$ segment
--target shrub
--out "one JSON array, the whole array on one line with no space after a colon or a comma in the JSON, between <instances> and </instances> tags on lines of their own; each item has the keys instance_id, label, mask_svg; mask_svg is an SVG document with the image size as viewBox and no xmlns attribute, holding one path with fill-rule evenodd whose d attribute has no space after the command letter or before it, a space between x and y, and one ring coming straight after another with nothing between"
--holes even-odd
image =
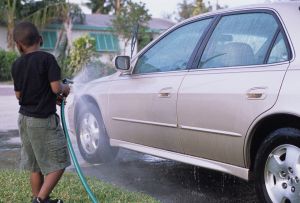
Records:
<instances>
[{"instance_id":1,"label":"shrub","mask_svg":"<svg viewBox=\"0 0 300 203\"><path fill-rule=\"evenodd\" d=\"M95 43L96 43L95 39L89 36L89 35L85 35L77 39L73 42L72 47L70 51L69 60L69 70L73 76L74 75L81 71L84 66L85 65L89 62L95 51Z\"/></svg>"},{"instance_id":2,"label":"shrub","mask_svg":"<svg viewBox=\"0 0 300 203\"><path fill-rule=\"evenodd\" d=\"M0 51L0 81L7 81L12 80L11 73L11 68L12 64L16 59L18 56L16 52L1 50Z\"/></svg>"}]
</instances>

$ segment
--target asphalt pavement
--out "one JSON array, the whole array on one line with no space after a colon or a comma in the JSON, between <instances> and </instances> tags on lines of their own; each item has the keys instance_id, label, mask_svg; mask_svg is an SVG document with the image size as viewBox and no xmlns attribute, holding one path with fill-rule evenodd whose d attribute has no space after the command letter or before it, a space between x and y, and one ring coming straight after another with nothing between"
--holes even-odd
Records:
<instances>
[{"instance_id":1,"label":"asphalt pavement","mask_svg":"<svg viewBox=\"0 0 300 203\"><path fill-rule=\"evenodd\" d=\"M198 202L219 202L223 203L252 202L258 202L256 197L253 183L242 180L233 176L181 163L123 149L120 150L118 156L113 162L102 164L89 164L82 159L77 146L75 136L71 135L73 146L85 175L97 178L130 191L136 191L146 193L163 202L179 202L177 203L185 202L189 203ZM18 104L15 98L12 85L0 85L0 169L9 168L17 168L20 155L20 141L17 129ZM72 94L68 99L68 104L72 103ZM72 166L67 169L74 172L74 167Z\"/></svg>"}]
</instances>

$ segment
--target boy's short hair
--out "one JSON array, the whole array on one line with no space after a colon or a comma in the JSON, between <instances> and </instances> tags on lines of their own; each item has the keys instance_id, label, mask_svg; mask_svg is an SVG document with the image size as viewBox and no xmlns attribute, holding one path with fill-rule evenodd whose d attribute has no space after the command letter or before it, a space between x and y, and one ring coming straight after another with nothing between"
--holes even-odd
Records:
<instances>
[{"instance_id":1,"label":"boy's short hair","mask_svg":"<svg viewBox=\"0 0 300 203\"><path fill-rule=\"evenodd\" d=\"M35 25L29 22L22 22L18 24L17 24L14 29L13 34L14 41L22 44L26 46L31 46L38 42L39 38L40 40L40 35Z\"/></svg>"}]
</instances>

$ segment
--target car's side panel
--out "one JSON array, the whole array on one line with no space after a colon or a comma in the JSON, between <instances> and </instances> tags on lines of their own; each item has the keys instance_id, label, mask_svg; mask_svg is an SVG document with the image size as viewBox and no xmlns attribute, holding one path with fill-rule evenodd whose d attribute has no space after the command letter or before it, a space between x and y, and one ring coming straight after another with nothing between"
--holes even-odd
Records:
<instances>
[{"instance_id":1,"label":"car's side panel","mask_svg":"<svg viewBox=\"0 0 300 203\"><path fill-rule=\"evenodd\" d=\"M275 105L268 111L256 118L255 120L249 128L245 142L245 147L244 151L246 163L247 167L249 167L251 162L250 157L250 151L252 142L251 142L253 137L253 133L260 121L269 116L281 114L282 115L292 115L300 118L300 93L299 95L300 87L300 67L295 63L291 63L286 74L277 100Z\"/></svg>"},{"instance_id":2,"label":"car's side panel","mask_svg":"<svg viewBox=\"0 0 300 203\"><path fill-rule=\"evenodd\" d=\"M296 69L292 63L291 66L288 70L283 83L278 100L270 113L275 113L277 112L290 114L298 116L300 116L300 79L299 81L300 75L300 66Z\"/></svg>"},{"instance_id":3,"label":"car's side panel","mask_svg":"<svg viewBox=\"0 0 300 203\"><path fill-rule=\"evenodd\" d=\"M76 115L76 109L79 109L83 107L87 107L88 103L95 103L98 107L100 111L106 128L109 126L108 113L108 94L109 88L114 79L114 77L118 77L119 73L117 73L113 75L108 77L107 80L100 79L92 82L82 88L78 88L75 86L73 90L76 94L76 97L74 105L75 109L74 119L74 123L76 127L76 119L77 119L79 115Z\"/></svg>"},{"instance_id":4,"label":"car's side panel","mask_svg":"<svg viewBox=\"0 0 300 203\"><path fill-rule=\"evenodd\" d=\"M249 169L232 165L201 158L180 153L173 152L161 149L149 147L132 143L111 139L111 145L114 146L126 148L132 150L149 154L156 156L173 160L198 166L231 174L233 175L241 178L247 180L249 179Z\"/></svg>"},{"instance_id":5,"label":"car's side panel","mask_svg":"<svg viewBox=\"0 0 300 203\"><path fill-rule=\"evenodd\" d=\"M111 138L115 139L173 151L182 152L182 149L179 142L179 135L177 129L177 114L176 109L177 97L177 93L183 79L187 71L182 71L180 72L174 72L139 75L131 75L120 77L120 79L113 82L109 94L109 117L110 121L109 133Z\"/></svg>"},{"instance_id":6,"label":"car's side panel","mask_svg":"<svg viewBox=\"0 0 300 203\"><path fill-rule=\"evenodd\" d=\"M300 33L299 24L297 20L294 19L300 19L300 2L292 2L294 3L278 4L274 4L273 6L276 11L277 11L287 36L287 39L290 45L292 50L293 58L292 60L294 65L289 68L291 69L296 68L296 69L300 67L300 58L298 57L297 56L297 52L299 56L300 48L300 42L299 37Z\"/></svg>"},{"instance_id":7,"label":"car's side panel","mask_svg":"<svg viewBox=\"0 0 300 203\"><path fill-rule=\"evenodd\" d=\"M256 117L273 106L276 101L288 64L287 62L279 65L243 68L212 69L193 71L186 76L180 89L178 99L178 124L181 129L182 141L185 153L191 155L244 167L243 146L246 133L248 128Z\"/></svg>"}]
</instances>

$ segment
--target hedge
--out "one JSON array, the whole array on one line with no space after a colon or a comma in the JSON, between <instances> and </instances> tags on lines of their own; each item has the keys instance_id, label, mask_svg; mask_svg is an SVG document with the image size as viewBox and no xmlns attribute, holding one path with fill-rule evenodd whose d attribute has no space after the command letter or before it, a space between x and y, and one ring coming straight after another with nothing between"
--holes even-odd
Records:
<instances>
[{"instance_id":1,"label":"hedge","mask_svg":"<svg viewBox=\"0 0 300 203\"><path fill-rule=\"evenodd\" d=\"M0 81L8 81L12 80L11 73L11 68L12 64L16 59L18 56L17 52L1 50L0 48Z\"/></svg>"}]
</instances>

